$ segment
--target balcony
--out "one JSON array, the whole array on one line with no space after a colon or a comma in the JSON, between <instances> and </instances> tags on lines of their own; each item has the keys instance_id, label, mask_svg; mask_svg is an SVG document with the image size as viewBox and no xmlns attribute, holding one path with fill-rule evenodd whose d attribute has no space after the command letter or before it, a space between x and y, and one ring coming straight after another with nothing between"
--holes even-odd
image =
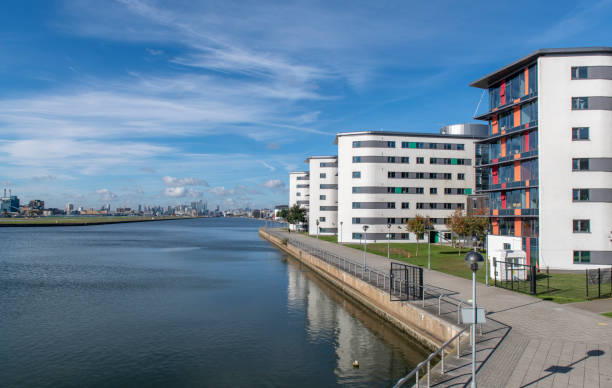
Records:
<instances>
[{"instance_id":1,"label":"balcony","mask_svg":"<svg viewBox=\"0 0 612 388\"><path fill-rule=\"evenodd\" d=\"M476 165L475 168L487 167L496 166L494 165L510 164L516 161L522 161L537 158L538 156L538 149L525 152L517 153L507 156L493 159L489 160L488 158L483 156L480 161L483 164Z\"/></svg>"},{"instance_id":2,"label":"balcony","mask_svg":"<svg viewBox=\"0 0 612 388\"><path fill-rule=\"evenodd\" d=\"M480 144L485 144L493 142L499 139L510 135L519 133L538 128L538 121L537 120L510 128L502 128L499 133L490 136L485 139L476 142Z\"/></svg>"},{"instance_id":3,"label":"balcony","mask_svg":"<svg viewBox=\"0 0 612 388\"><path fill-rule=\"evenodd\" d=\"M489 120L493 116L506 111L518 105L532 101L537 99L537 93L532 93L532 94L524 96L519 99L514 100L510 102L495 108L487 113L474 117L474 119L479 120Z\"/></svg>"},{"instance_id":4,"label":"balcony","mask_svg":"<svg viewBox=\"0 0 612 388\"><path fill-rule=\"evenodd\" d=\"M510 218L525 217L539 217L539 208L511 208L509 209L491 209L489 213L489 217L507 218L506 217Z\"/></svg>"},{"instance_id":5,"label":"balcony","mask_svg":"<svg viewBox=\"0 0 612 388\"><path fill-rule=\"evenodd\" d=\"M538 187L538 179L532 179L524 181L507 182L495 184L490 184L488 188L482 190L479 192L486 192L506 190L515 189L522 189Z\"/></svg>"}]
</instances>

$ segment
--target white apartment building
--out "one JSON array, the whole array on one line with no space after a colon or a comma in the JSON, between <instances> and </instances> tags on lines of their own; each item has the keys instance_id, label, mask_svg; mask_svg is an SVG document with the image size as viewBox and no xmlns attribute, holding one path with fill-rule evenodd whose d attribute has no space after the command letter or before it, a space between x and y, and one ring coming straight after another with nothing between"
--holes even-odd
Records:
<instances>
[{"instance_id":1,"label":"white apartment building","mask_svg":"<svg viewBox=\"0 0 612 388\"><path fill-rule=\"evenodd\" d=\"M418 214L430 217L434 224L435 232L431 233L433 242L448 236L439 235L446 230L446 220L457 208L465 209L467 196L475 191L475 174L476 141L486 136L488 126L480 124L462 124L441 128L441 134L375 131L339 133L335 141L338 146L338 221L341 230L339 242L359 242L363 237L370 241L386 241L388 233L392 240L416 242L416 236L406 230L407 221ZM364 224L368 226L367 232L362 231Z\"/></svg>"},{"instance_id":2,"label":"white apartment building","mask_svg":"<svg viewBox=\"0 0 612 388\"><path fill-rule=\"evenodd\" d=\"M309 207L309 197L310 199L309 190L310 190L309 173L308 171L303 171L299 172L290 172L290 176L289 195L290 193L289 208L297 204L306 209L310 208Z\"/></svg>"},{"instance_id":3,"label":"white apartment building","mask_svg":"<svg viewBox=\"0 0 612 388\"><path fill-rule=\"evenodd\" d=\"M472 83L471 86L489 90L489 111L475 118L489 121L489 135L482 143L488 150L488 157L482 159L482 168L488 172L489 180L482 192L488 193L492 232L488 239L490 258L503 259L509 249L522 251L526 263L544 268L581 270L612 265L612 47L593 47L587 48L545 49L536 51Z\"/></svg>"},{"instance_id":4,"label":"white apartment building","mask_svg":"<svg viewBox=\"0 0 612 388\"><path fill-rule=\"evenodd\" d=\"M310 176L309 230L309 235L317 235L317 226L321 235L334 235L338 233L338 167L337 156L313 156L304 161L309 164Z\"/></svg>"}]
</instances>

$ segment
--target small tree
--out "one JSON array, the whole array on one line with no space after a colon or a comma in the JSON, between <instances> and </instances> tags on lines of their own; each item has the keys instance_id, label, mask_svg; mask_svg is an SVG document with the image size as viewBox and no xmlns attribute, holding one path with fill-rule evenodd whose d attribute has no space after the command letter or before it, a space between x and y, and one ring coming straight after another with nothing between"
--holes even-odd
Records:
<instances>
[{"instance_id":1,"label":"small tree","mask_svg":"<svg viewBox=\"0 0 612 388\"><path fill-rule=\"evenodd\" d=\"M427 229L428 231L432 224L431 220L428 216L424 217L418 214L413 218L408 220L408 222L406 226L406 230L415 234L417 239L416 252L416 256L418 256L418 250L420 237L424 234Z\"/></svg>"},{"instance_id":2,"label":"small tree","mask_svg":"<svg viewBox=\"0 0 612 388\"><path fill-rule=\"evenodd\" d=\"M451 231L451 233L460 237L465 236L468 232L469 227L467 222L466 217L461 209L457 209L450 217L447 222L447 226ZM459 245L460 246L459 251L459 256L461 253L461 249L463 245L463 242L460 242Z\"/></svg>"},{"instance_id":3,"label":"small tree","mask_svg":"<svg viewBox=\"0 0 612 388\"><path fill-rule=\"evenodd\" d=\"M281 218L286 220L287 218L288 213L288 209L286 209L282 208L278 213L278 218Z\"/></svg>"},{"instance_id":4,"label":"small tree","mask_svg":"<svg viewBox=\"0 0 612 388\"><path fill-rule=\"evenodd\" d=\"M289 224L295 225L303 223L306 221L306 209L297 204L295 204L289 209L287 214L286 219Z\"/></svg>"},{"instance_id":5,"label":"small tree","mask_svg":"<svg viewBox=\"0 0 612 388\"><path fill-rule=\"evenodd\" d=\"M488 209L475 209L472 215L466 217L466 222L469 235L477 237L478 241L484 241L489 224L489 220L487 216L488 213Z\"/></svg>"}]
</instances>

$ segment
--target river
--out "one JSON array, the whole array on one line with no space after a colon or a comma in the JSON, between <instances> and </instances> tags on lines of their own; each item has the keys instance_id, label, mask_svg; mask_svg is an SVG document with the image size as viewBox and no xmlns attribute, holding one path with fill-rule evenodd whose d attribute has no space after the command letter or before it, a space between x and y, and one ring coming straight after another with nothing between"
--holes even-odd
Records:
<instances>
[{"instance_id":1,"label":"river","mask_svg":"<svg viewBox=\"0 0 612 388\"><path fill-rule=\"evenodd\" d=\"M75 227L0 228L0 385L12 387L168 387L222 387L231 386L266 387L389 386L427 356L427 351L341 294L295 260L284 255L258 236L257 230L263 223L255 220L216 218ZM352 360L359 360L360 368L353 368Z\"/></svg>"}]
</instances>

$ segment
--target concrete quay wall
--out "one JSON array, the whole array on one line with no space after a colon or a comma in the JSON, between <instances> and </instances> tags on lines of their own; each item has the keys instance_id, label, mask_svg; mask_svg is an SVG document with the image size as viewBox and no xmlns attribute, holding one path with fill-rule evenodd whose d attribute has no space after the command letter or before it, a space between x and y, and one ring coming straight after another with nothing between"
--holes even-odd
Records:
<instances>
[{"instance_id":1,"label":"concrete quay wall","mask_svg":"<svg viewBox=\"0 0 612 388\"><path fill-rule=\"evenodd\" d=\"M436 350L445 342L449 340L463 329L438 317L411 303L391 300L388 292L382 290L302 250L287 243L280 238L269 233L263 229L259 229L259 235L284 252L294 257L340 290L401 330L431 349ZM462 336L462 342L467 344L468 336Z\"/></svg>"}]
</instances>

